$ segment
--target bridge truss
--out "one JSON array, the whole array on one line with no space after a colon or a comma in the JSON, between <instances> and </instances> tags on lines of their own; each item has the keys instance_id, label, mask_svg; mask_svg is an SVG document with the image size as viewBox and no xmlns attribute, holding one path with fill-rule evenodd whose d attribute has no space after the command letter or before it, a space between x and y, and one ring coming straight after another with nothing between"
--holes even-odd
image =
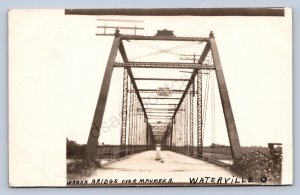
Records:
<instances>
[{"instance_id":1,"label":"bridge truss","mask_svg":"<svg viewBox=\"0 0 300 195\"><path fill-rule=\"evenodd\" d=\"M184 151L178 151L190 156L203 157L203 90L202 83L205 72L210 71L215 72L221 101L229 140L232 157L235 158L239 151L240 145L237 131L220 59L215 39L213 32L210 32L209 37L191 37L161 36L123 35L117 28L114 38L112 46L106 66L102 84L87 143L86 158L88 162L93 161L96 151L110 84L113 70L115 68L124 68L123 76L122 109L121 137L120 142L121 150L120 157L134 153L135 146L141 146L145 149L152 149L157 143L161 144L163 148L167 148L176 151L180 141L178 137L183 137L182 147ZM200 42L205 44L197 63L168 62L148 62L130 61L123 42L132 40L163 41L171 41ZM179 69L187 69L191 70L190 78L164 78L134 77L132 69L136 68ZM137 82L142 81L161 81L186 82L185 89L173 89L172 93L179 95L181 97L157 96L146 97L142 94L149 94L158 93L158 89L146 88L138 88ZM160 100L171 100L176 103L152 103L148 101L149 99ZM118 51L121 55L123 62L116 62L116 58ZM205 61L210 52L213 63L206 63ZM194 125L196 125L196 139L194 142ZM196 121L194 121L194 115L196 112ZM196 102L193 101L196 95ZM150 107L155 105L160 107ZM184 134L179 136L178 133Z\"/></svg>"}]
</instances>

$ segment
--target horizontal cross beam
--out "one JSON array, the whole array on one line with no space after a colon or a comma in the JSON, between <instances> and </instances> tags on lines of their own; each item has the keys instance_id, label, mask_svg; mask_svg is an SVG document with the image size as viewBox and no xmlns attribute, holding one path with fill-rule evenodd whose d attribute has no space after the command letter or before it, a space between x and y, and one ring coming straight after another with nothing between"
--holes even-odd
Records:
<instances>
[{"instance_id":1,"label":"horizontal cross beam","mask_svg":"<svg viewBox=\"0 0 300 195\"><path fill-rule=\"evenodd\" d=\"M152 111L150 112L146 112L149 114L157 113L162 114L174 113L171 111Z\"/></svg>"},{"instance_id":2,"label":"horizontal cross beam","mask_svg":"<svg viewBox=\"0 0 300 195\"><path fill-rule=\"evenodd\" d=\"M123 34L122 36L121 34L121 39L124 40L150 40L167 41L184 41L201 42L205 42L209 41L209 38L205 37L186 37L168 36L152 36L134 35L127 35Z\"/></svg>"},{"instance_id":3,"label":"horizontal cross beam","mask_svg":"<svg viewBox=\"0 0 300 195\"><path fill-rule=\"evenodd\" d=\"M156 89L139 89L139 93L156 93L159 91ZM183 93L185 91L183 90L170 90L171 93L178 93L176 94L180 93Z\"/></svg>"},{"instance_id":4,"label":"horizontal cross beam","mask_svg":"<svg viewBox=\"0 0 300 195\"><path fill-rule=\"evenodd\" d=\"M189 79L184 79L170 78L135 78L135 80L142 80L157 81L189 81Z\"/></svg>"},{"instance_id":5,"label":"horizontal cross beam","mask_svg":"<svg viewBox=\"0 0 300 195\"><path fill-rule=\"evenodd\" d=\"M143 68L165 68L184 69L214 69L214 67L213 65L205 64L191 63L187 63L169 62L136 62L120 63L116 62L114 65L114 67L120 67Z\"/></svg>"},{"instance_id":6,"label":"horizontal cross beam","mask_svg":"<svg viewBox=\"0 0 300 195\"><path fill-rule=\"evenodd\" d=\"M175 94L180 94L184 92L184 90L180 90L172 91L171 89L171 93L175 93L173 94L177 93ZM139 91L139 93L157 93L157 91ZM197 94L197 91L189 91L186 93Z\"/></svg>"},{"instance_id":7,"label":"horizontal cross beam","mask_svg":"<svg viewBox=\"0 0 300 195\"><path fill-rule=\"evenodd\" d=\"M151 118L152 117L166 117L171 118L173 116L171 115L149 115L147 116Z\"/></svg>"},{"instance_id":8,"label":"horizontal cross beam","mask_svg":"<svg viewBox=\"0 0 300 195\"><path fill-rule=\"evenodd\" d=\"M176 110L173 108L144 108L147 110L154 110L152 111L157 110L161 110L172 111ZM185 109L179 109L179 111L183 111Z\"/></svg>"},{"instance_id":9,"label":"horizontal cross beam","mask_svg":"<svg viewBox=\"0 0 300 195\"><path fill-rule=\"evenodd\" d=\"M170 104L156 103L144 103L144 105L171 105L169 106L178 105L176 104Z\"/></svg>"},{"instance_id":10,"label":"horizontal cross beam","mask_svg":"<svg viewBox=\"0 0 300 195\"><path fill-rule=\"evenodd\" d=\"M151 123L150 122L150 126L155 128L156 127L159 125L168 125L169 122L170 124L170 120L168 119L156 120L158 119L153 119ZM157 121L161 122L162 123L157 123Z\"/></svg>"},{"instance_id":11,"label":"horizontal cross beam","mask_svg":"<svg viewBox=\"0 0 300 195\"><path fill-rule=\"evenodd\" d=\"M172 116L149 116L148 115L149 119L155 119L153 118L157 119L161 119L160 118L166 119L166 118L168 119L172 119Z\"/></svg>"},{"instance_id":12,"label":"horizontal cross beam","mask_svg":"<svg viewBox=\"0 0 300 195\"><path fill-rule=\"evenodd\" d=\"M167 98L153 97L143 97L140 99L181 99L179 98L171 98L165 97Z\"/></svg>"},{"instance_id":13,"label":"horizontal cross beam","mask_svg":"<svg viewBox=\"0 0 300 195\"><path fill-rule=\"evenodd\" d=\"M152 93L152 91L156 92L159 90L157 89L139 89L139 92L147 91L151 91ZM176 91L181 92L185 91L183 90L173 90L171 89L172 92Z\"/></svg>"},{"instance_id":14,"label":"horizontal cross beam","mask_svg":"<svg viewBox=\"0 0 300 195\"><path fill-rule=\"evenodd\" d=\"M153 124L160 125L165 125L171 122L169 119L161 119L161 123L157 123L157 120L153 119L148 119L152 121L149 123Z\"/></svg>"},{"instance_id":15,"label":"horizontal cross beam","mask_svg":"<svg viewBox=\"0 0 300 195\"><path fill-rule=\"evenodd\" d=\"M174 108L144 108L147 110L151 110L149 109L154 110L165 110L172 111L176 109Z\"/></svg>"}]
</instances>

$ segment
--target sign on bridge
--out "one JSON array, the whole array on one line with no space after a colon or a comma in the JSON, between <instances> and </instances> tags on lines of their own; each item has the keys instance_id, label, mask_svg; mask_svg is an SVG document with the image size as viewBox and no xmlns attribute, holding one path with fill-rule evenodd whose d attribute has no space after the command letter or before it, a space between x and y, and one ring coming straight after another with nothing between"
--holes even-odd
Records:
<instances>
[{"instance_id":1,"label":"sign on bridge","mask_svg":"<svg viewBox=\"0 0 300 195\"><path fill-rule=\"evenodd\" d=\"M169 88L158 88L157 91L157 95L160 96L171 96L172 92Z\"/></svg>"}]
</instances>

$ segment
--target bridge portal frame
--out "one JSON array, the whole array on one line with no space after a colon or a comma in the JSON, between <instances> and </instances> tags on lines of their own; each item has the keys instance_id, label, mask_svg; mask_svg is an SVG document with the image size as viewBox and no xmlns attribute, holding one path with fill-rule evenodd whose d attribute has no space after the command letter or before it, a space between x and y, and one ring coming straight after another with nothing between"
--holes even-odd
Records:
<instances>
[{"instance_id":1,"label":"bridge portal frame","mask_svg":"<svg viewBox=\"0 0 300 195\"><path fill-rule=\"evenodd\" d=\"M153 36L129 35L121 35L117 28L114 38L110 54L107 62L101 87L88 139L86 153L86 161L90 163L94 160L97 145L106 105L109 88L114 67L123 67L129 77L137 99L143 112L147 128L147 144L154 144L155 140L152 129L148 122L148 116L141 97L140 92L135 81L131 68L188 68L193 69L192 74L180 99L171 118L173 126L176 114L179 110L182 103L189 92L192 87L197 75L197 156L203 156L202 119L202 78L201 73L202 69L211 69L215 70L223 111L226 123L228 137L230 143L232 156L235 158L239 152L240 146L238 135L230 101L218 50L213 32L210 31L209 38L197 37L171 37L165 36L161 37ZM196 41L207 42L197 63L167 63L129 62L122 40L131 40L174 41ZM127 118L127 111L125 112L127 105L123 102L122 115L121 144L125 145L124 138L125 134L124 128ZM214 66L208 66L203 63L210 50L211 51L214 64ZM115 61L118 50L123 58L123 63L116 63ZM168 128L163 137L165 140L168 136L172 136L173 128ZM123 101L127 100L124 95L123 97ZM127 90L124 85L123 90Z\"/></svg>"}]
</instances>

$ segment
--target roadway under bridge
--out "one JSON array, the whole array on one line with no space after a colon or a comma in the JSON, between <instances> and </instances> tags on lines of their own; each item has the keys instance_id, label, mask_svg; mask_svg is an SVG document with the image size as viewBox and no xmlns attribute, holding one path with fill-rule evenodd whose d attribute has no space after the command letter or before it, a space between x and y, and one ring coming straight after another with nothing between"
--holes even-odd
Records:
<instances>
[{"instance_id":1,"label":"roadway under bridge","mask_svg":"<svg viewBox=\"0 0 300 195\"><path fill-rule=\"evenodd\" d=\"M118 182L111 185L122 183L128 185L134 185L138 184L151 185L155 184L164 185L171 181L174 184L192 184L196 185L211 184L229 184L235 184L235 182L241 182L241 178L239 178L232 173L228 167L220 166L204 161L170 151L160 151L160 159L157 159L157 152L153 150L150 150L131 155L115 161L108 163L101 168L93 170L88 176L81 175L81 181L87 180L89 184L93 184L93 180L96 182L95 185L107 184L108 180L113 180ZM79 179L78 174L76 178L73 174L67 179L71 182L73 178ZM196 184L192 182L197 180Z\"/></svg>"}]
</instances>

